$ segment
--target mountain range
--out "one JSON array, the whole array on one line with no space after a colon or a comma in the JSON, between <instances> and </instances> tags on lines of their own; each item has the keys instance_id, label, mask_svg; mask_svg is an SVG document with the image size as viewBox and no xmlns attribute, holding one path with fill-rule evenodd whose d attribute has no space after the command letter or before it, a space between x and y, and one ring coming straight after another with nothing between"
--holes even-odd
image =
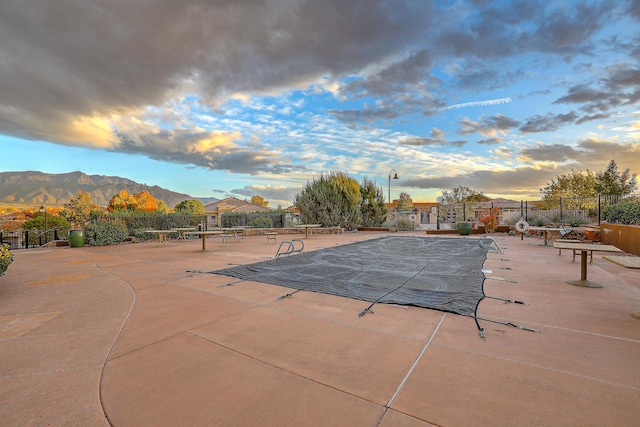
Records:
<instances>
[{"instance_id":1,"label":"mountain range","mask_svg":"<svg viewBox=\"0 0 640 427\"><path fill-rule=\"evenodd\" d=\"M69 202L79 189L89 194L96 205L106 207L112 197L124 189L131 195L141 191L147 191L155 198L164 201L170 209L182 201L190 199L198 199L206 205L218 199L212 198L199 198L161 188L157 186L150 186L120 177L96 175L88 175L80 171L58 174L51 174L35 171L21 171L17 172L0 172L0 203L18 205L42 205L57 206Z\"/></svg>"}]
</instances>

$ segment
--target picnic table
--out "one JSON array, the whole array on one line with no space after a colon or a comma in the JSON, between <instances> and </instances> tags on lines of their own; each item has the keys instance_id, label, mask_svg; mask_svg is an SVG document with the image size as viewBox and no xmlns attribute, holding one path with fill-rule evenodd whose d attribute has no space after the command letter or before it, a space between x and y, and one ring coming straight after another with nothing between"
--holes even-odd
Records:
<instances>
[{"instance_id":1,"label":"picnic table","mask_svg":"<svg viewBox=\"0 0 640 427\"><path fill-rule=\"evenodd\" d=\"M202 252L203 252L207 251L206 244L206 240L208 235L219 235L224 233L223 231L217 230L211 230L209 231L198 231L186 232L183 234L192 235L201 235L202 241Z\"/></svg>"},{"instance_id":2,"label":"picnic table","mask_svg":"<svg viewBox=\"0 0 640 427\"><path fill-rule=\"evenodd\" d=\"M555 231L559 232L563 231L570 232L572 228L556 227L542 227L532 226L534 227L529 227L528 230L541 231L543 232L543 236L544 242L542 246L548 246L549 236L549 232Z\"/></svg>"},{"instance_id":3,"label":"picnic table","mask_svg":"<svg viewBox=\"0 0 640 427\"><path fill-rule=\"evenodd\" d=\"M568 249L581 252L581 279L568 281L566 283L577 286L596 288L602 288L601 284L587 280L587 252L599 251L601 252L620 253L624 251L612 245L589 244L581 243L555 242L553 247L560 249Z\"/></svg>"},{"instance_id":4,"label":"picnic table","mask_svg":"<svg viewBox=\"0 0 640 427\"><path fill-rule=\"evenodd\" d=\"M237 227L231 227L219 228L219 230L223 231L229 234L232 234L236 241L238 241L242 238L244 237L244 230L247 228L245 227L235 226Z\"/></svg>"},{"instance_id":5,"label":"picnic table","mask_svg":"<svg viewBox=\"0 0 640 427\"><path fill-rule=\"evenodd\" d=\"M310 234L312 234L312 230L313 228L317 228L321 226L320 224L303 224L294 226L296 228L304 228L305 230L305 238L309 238ZM311 233L310 231L311 229Z\"/></svg>"},{"instance_id":6,"label":"picnic table","mask_svg":"<svg viewBox=\"0 0 640 427\"><path fill-rule=\"evenodd\" d=\"M156 234L157 234L158 238L158 242L163 245L167 242L168 242L167 236L170 234L177 232L173 230L146 230L145 233Z\"/></svg>"},{"instance_id":7,"label":"picnic table","mask_svg":"<svg viewBox=\"0 0 640 427\"><path fill-rule=\"evenodd\" d=\"M184 240L186 239L185 234L185 232L198 230L197 229L196 227L179 227L175 228L172 228L172 230L177 232L182 239Z\"/></svg>"}]
</instances>

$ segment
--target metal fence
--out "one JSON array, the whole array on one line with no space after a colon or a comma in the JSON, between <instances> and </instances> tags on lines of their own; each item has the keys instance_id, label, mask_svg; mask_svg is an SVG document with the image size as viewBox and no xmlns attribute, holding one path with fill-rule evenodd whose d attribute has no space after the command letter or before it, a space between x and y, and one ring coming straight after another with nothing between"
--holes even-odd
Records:
<instances>
[{"instance_id":1,"label":"metal fence","mask_svg":"<svg viewBox=\"0 0 640 427\"><path fill-rule=\"evenodd\" d=\"M238 213L231 212L227 213L222 213L221 220L222 227L245 227L268 228L283 228L288 219L288 214L281 212L256 212Z\"/></svg>"},{"instance_id":2,"label":"metal fence","mask_svg":"<svg viewBox=\"0 0 640 427\"><path fill-rule=\"evenodd\" d=\"M438 227L442 224L454 224L460 221L482 222L482 219L494 214L499 225L514 225L521 217L532 225L561 224L577 225L582 224L600 224L602 210L606 207L620 202L624 200L640 200L640 194L630 194L625 196L613 195L600 195L595 197L575 198L561 198L550 201L521 201L517 202L509 201L471 202L438 206L437 211Z\"/></svg>"},{"instance_id":3,"label":"metal fence","mask_svg":"<svg viewBox=\"0 0 640 427\"><path fill-rule=\"evenodd\" d=\"M116 214L118 215L107 215L87 221L84 225L89 225L97 221L114 220L119 220L123 222L127 228L129 235L136 235L136 230L161 229L159 230L186 227L197 227L206 222L206 215L181 215L171 214L137 215L133 214L129 215ZM8 245L10 249L24 249L40 247L51 241L63 240L67 240L70 228L54 228L47 230L27 230L21 229L13 231L0 230L0 244Z\"/></svg>"},{"instance_id":4,"label":"metal fence","mask_svg":"<svg viewBox=\"0 0 640 427\"><path fill-rule=\"evenodd\" d=\"M23 249L39 247L49 242L57 240L65 240L68 238L69 228L53 228L55 229L41 230L23 230L23 229L12 231L0 230L0 245L5 245L9 246L9 249Z\"/></svg>"},{"instance_id":5,"label":"metal fence","mask_svg":"<svg viewBox=\"0 0 640 427\"><path fill-rule=\"evenodd\" d=\"M101 218L102 220L106 219L121 220L125 225L130 235L134 235L137 230L147 230L151 229L158 230L169 230L173 228L181 228L198 227L206 222L206 215L192 215L170 214L159 214L135 215L137 214L126 215L118 214ZM101 219L96 219L96 221Z\"/></svg>"}]
</instances>

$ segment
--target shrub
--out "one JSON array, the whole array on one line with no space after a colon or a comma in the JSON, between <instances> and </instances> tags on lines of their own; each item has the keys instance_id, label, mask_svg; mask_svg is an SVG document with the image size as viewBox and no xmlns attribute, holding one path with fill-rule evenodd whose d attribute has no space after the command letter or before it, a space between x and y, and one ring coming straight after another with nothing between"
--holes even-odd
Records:
<instances>
[{"instance_id":1,"label":"shrub","mask_svg":"<svg viewBox=\"0 0 640 427\"><path fill-rule=\"evenodd\" d=\"M602 218L605 222L623 224L627 225L640 224L640 201L630 200L626 200L606 207L602 210Z\"/></svg>"},{"instance_id":2,"label":"shrub","mask_svg":"<svg viewBox=\"0 0 640 427\"><path fill-rule=\"evenodd\" d=\"M249 225L252 227L257 228L269 228L273 226L273 222L271 218L272 217L264 216L258 216L258 217L251 221Z\"/></svg>"},{"instance_id":3,"label":"shrub","mask_svg":"<svg viewBox=\"0 0 640 427\"><path fill-rule=\"evenodd\" d=\"M54 215L48 215L46 218L44 214L40 214L24 222L22 228L32 230L45 230L45 224L48 229L54 228L70 228L70 223L66 219L60 216Z\"/></svg>"},{"instance_id":4,"label":"shrub","mask_svg":"<svg viewBox=\"0 0 640 427\"><path fill-rule=\"evenodd\" d=\"M6 245L0 245L0 276L2 276L6 271L13 260L13 255L10 251L8 246Z\"/></svg>"},{"instance_id":5,"label":"shrub","mask_svg":"<svg viewBox=\"0 0 640 427\"><path fill-rule=\"evenodd\" d=\"M335 171L320 176L307 184L294 198L294 204L299 210L304 223L318 223L325 227L340 226L350 230L362 222L362 213L360 209L362 198L359 182L344 173Z\"/></svg>"},{"instance_id":6,"label":"shrub","mask_svg":"<svg viewBox=\"0 0 640 427\"><path fill-rule=\"evenodd\" d=\"M563 220L562 221L558 221L558 223L562 223L567 224L572 227L578 227L585 224L589 223L590 221L582 217L574 216L576 217L569 217L563 218Z\"/></svg>"},{"instance_id":7,"label":"shrub","mask_svg":"<svg viewBox=\"0 0 640 427\"><path fill-rule=\"evenodd\" d=\"M108 221L97 221L94 223L85 227L85 243L92 246L98 246L116 244L122 242L128 235L127 229L123 221L115 220Z\"/></svg>"},{"instance_id":8,"label":"shrub","mask_svg":"<svg viewBox=\"0 0 640 427\"><path fill-rule=\"evenodd\" d=\"M408 220L402 219L401 219L396 222L396 226L399 231L413 231L414 229L414 223Z\"/></svg>"},{"instance_id":9,"label":"shrub","mask_svg":"<svg viewBox=\"0 0 640 427\"><path fill-rule=\"evenodd\" d=\"M527 220L528 224L531 226L539 227L547 225L550 221L543 217L541 217L529 216Z\"/></svg>"},{"instance_id":10,"label":"shrub","mask_svg":"<svg viewBox=\"0 0 640 427\"><path fill-rule=\"evenodd\" d=\"M492 208L487 208L483 209L482 215L479 222L483 223L487 232L490 233L496 230L499 224L498 218L499 212L499 208L496 207Z\"/></svg>"},{"instance_id":11,"label":"shrub","mask_svg":"<svg viewBox=\"0 0 640 427\"><path fill-rule=\"evenodd\" d=\"M152 234L154 233L149 233L145 232L150 229L148 228L136 228L131 230L131 236L135 238L135 241L144 241L149 240L156 239L156 235Z\"/></svg>"}]
</instances>

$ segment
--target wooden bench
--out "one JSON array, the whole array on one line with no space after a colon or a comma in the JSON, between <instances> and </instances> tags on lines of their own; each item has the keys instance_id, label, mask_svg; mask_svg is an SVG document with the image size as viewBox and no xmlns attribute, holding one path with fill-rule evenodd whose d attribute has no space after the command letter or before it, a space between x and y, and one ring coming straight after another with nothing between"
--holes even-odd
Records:
<instances>
[{"instance_id":1,"label":"wooden bench","mask_svg":"<svg viewBox=\"0 0 640 427\"><path fill-rule=\"evenodd\" d=\"M276 232L264 232L264 236L265 234L267 241L267 245L271 240L275 243L277 243L277 237L278 233Z\"/></svg>"}]
</instances>

